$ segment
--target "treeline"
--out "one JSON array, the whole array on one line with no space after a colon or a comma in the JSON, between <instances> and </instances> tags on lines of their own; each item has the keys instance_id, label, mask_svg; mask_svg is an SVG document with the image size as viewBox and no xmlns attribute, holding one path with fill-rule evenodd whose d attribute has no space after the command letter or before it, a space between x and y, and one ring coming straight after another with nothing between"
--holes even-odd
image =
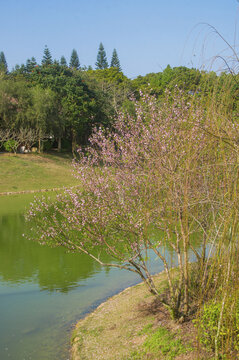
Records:
<instances>
[{"instance_id":1,"label":"treeline","mask_svg":"<svg viewBox=\"0 0 239 360\"><path fill-rule=\"evenodd\" d=\"M86 145L93 128L101 126L110 127L119 111L127 111L132 113L131 98L139 98L140 90L154 95L160 100L165 97L165 90L174 91L175 87L184 91L185 96L191 97L196 96L200 98L202 94L209 94L216 88L220 90L229 81L233 83L229 97L229 102L233 112L237 113L237 95L238 85L236 77L222 72L219 77L215 72L205 72L184 67L178 67L172 68L168 65L164 71L140 76L132 80L126 77L122 71L117 51L114 49L109 67L103 44L101 43L97 54L96 69L80 65L79 57L75 49L73 49L69 65L63 55L59 61L53 60L49 48L45 47L41 64L37 63L34 57L27 60L26 64L16 65L12 71L8 71L7 61L3 52L0 53L0 146L8 151L16 151L21 144L28 148L35 144L39 151L46 150L53 148L75 151L78 145Z\"/></svg>"},{"instance_id":2,"label":"treeline","mask_svg":"<svg viewBox=\"0 0 239 360\"><path fill-rule=\"evenodd\" d=\"M53 60L51 53L47 45L45 45L43 57L40 64L44 65L59 64L63 66L69 66L70 68L87 70L92 70L92 66L81 65L77 51L73 48L71 55L70 60L68 65L65 56L61 56L60 60ZM97 55L97 60L95 64L96 69L104 69L109 67L108 61L104 47L102 43L100 43ZM13 70L23 72L30 70L38 64L34 56L30 59L27 59L26 64L22 64L21 66L17 64ZM119 59L118 54L114 47L110 63L110 67L114 67L119 69L121 71L121 67ZM5 55L2 50L0 53L0 70L8 73L8 66Z\"/></svg>"}]
</instances>

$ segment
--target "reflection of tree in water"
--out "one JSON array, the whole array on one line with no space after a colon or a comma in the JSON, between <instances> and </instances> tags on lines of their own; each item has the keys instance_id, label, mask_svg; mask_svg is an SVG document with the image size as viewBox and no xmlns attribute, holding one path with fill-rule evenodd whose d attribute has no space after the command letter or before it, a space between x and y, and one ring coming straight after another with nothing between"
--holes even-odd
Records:
<instances>
[{"instance_id":1,"label":"reflection of tree in water","mask_svg":"<svg viewBox=\"0 0 239 360\"><path fill-rule=\"evenodd\" d=\"M76 254L66 253L64 249L60 248L52 248L41 246L39 244L29 241L21 235L26 230L23 215L10 215L0 217L0 275L5 282L12 283L19 283L27 281L38 283L41 289L51 291L57 290L61 292L67 292L73 288L79 286L79 282L92 276L103 269L100 266L87 256L82 254Z\"/></svg>"},{"instance_id":2,"label":"reflection of tree in water","mask_svg":"<svg viewBox=\"0 0 239 360\"><path fill-rule=\"evenodd\" d=\"M26 230L24 219L22 215L9 215L0 217L0 275L5 282L14 284L28 281L38 283L42 290L66 292L80 285L79 282L91 277L96 273L103 270L100 265L86 255L82 254L78 254L66 253L63 248L52 248L41 246L21 236ZM167 251L172 260L172 265L176 265L175 258L172 249L169 247ZM106 262L110 260L105 255L103 260ZM159 236L153 230L152 237ZM110 271L106 267L105 271Z\"/></svg>"}]
</instances>

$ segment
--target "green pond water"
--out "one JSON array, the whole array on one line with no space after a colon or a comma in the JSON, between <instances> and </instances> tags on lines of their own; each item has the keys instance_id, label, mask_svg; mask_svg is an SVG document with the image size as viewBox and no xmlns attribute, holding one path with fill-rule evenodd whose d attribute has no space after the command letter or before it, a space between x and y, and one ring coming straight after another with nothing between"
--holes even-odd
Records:
<instances>
[{"instance_id":1,"label":"green pond water","mask_svg":"<svg viewBox=\"0 0 239 360\"><path fill-rule=\"evenodd\" d=\"M75 323L87 313L93 309L108 297L128 286L137 283L140 279L136 276L128 272L115 269L107 270L103 269L85 255L66 253L64 249L44 247L28 240L22 236L26 229L26 225L23 216L25 209L33 198L32 194L25 195L0 197L0 360L26 360L30 359L37 360L65 360L70 358L69 353L71 332ZM162 265L158 262L154 264L155 271L162 271Z\"/></svg>"}]
</instances>

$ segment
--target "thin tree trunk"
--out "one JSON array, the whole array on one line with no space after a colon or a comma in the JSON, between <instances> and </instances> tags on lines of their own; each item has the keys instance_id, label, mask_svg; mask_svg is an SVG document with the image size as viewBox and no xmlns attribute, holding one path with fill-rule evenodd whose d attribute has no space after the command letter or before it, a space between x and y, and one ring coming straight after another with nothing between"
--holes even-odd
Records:
<instances>
[{"instance_id":1,"label":"thin tree trunk","mask_svg":"<svg viewBox=\"0 0 239 360\"><path fill-rule=\"evenodd\" d=\"M226 299L228 296L228 284L230 275L231 265L231 261L229 257L229 259L228 268L226 281L224 285L225 291L223 299L219 318L217 330L217 333L215 337L215 360L217 360L219 359L218 346L218 342L222 325L223 315L224 310L225 306Z\"/></svg>"},{"instance_id":2,"label":"thin tree trunk","mask_svg":"<svg viewBox=\"0 0 239 360\"><path fill-rule=\"evenodd\" d=\"M73 155L76 149L76 135L74 131L72 133L72 153Z\"/></svg>"},{"instance_id":3,"label":"thin tree trunk","mask_svg":"<svg viewBox=\"0 0 239 360\"><path fill-rule=\"evenodd\" d=\"M188 285L189 281L188 274L188 250L187 252L188 245L188 241L186 236L184 236L183 242L184 260L184 289L185 295L184 293L185 299L185 314L187 314L189 309L189 296Z\"/></svg>"},{"instance_id":4,"label":"thin tree trunk","mask_svg":"<svg viewBox=\"0 0 239 360\"><path fill-rule=\"evenodd\" d=\"M61 137L58 137L58 146L57 151L60 152L61 152Z\"/></svg>"},{"instance_id":5,"label":"thin tree trunk","mask_svg":"<svg viewBox=\"0 0 239 360\"><path fill-rule=\"evenodd\" d=\"M185 305L184 309L185 315L188 313L189 309L189 266L188 261L189 263L188 256L189 235L188 226L188 207L187 209L188 201L188 178L187 174L185 178L184 191L184 202L182 212L180 216L180 223L183 242L183 246L184 268L184 297Z\"/></svg>"}]
</instances>

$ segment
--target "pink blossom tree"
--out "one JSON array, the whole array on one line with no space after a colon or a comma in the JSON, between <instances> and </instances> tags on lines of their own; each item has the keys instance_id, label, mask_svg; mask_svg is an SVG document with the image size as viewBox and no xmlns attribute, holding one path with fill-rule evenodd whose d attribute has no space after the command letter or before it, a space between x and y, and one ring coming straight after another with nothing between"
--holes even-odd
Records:
<instances>
[{"instance_id":1,"label":"pink blossom tree","mask_svg":"<svg viewBox=\"0 0 239 360\"><path fill-rule=\"evenodd\" d=\"M35 200L29 213L29 219L35 221L36 227L33 238L42 244L53 246L64 246L67 250L85 253L103 266L114 267L131 271L138 274L148 287L171 311L173 317L183 317L190 312L190 295L189 291L190 281L189 251L193 251L200 265L205 262L205 250L207 242L207 227L213 196L213 172L208 170L214 139L209 141L206 133L203 129L205 121L205 111L197 104L191 104L179 90L173 96L168 92L163 103L159 103L154 97L142 93L139 101L133 100L135 112L133 116L124 113L120 114L112 129L95 129L90 139L90 145L86 150L79 149L79 160L74 162L74 171L80 183L77 189L68 189L57 196L56 202L51 203L43 199ZM167 275L168 283L168 292L160 295L150 271L149 258L152 254L162 261ZM177 255L178 273L170 271L171 263L168 259L167 250L173 250ZM106 264L101 256L105 252L110 255L112 262ZM200 251L193 246L196 236L201 245Z\"/></svg>"}]
</instances>

